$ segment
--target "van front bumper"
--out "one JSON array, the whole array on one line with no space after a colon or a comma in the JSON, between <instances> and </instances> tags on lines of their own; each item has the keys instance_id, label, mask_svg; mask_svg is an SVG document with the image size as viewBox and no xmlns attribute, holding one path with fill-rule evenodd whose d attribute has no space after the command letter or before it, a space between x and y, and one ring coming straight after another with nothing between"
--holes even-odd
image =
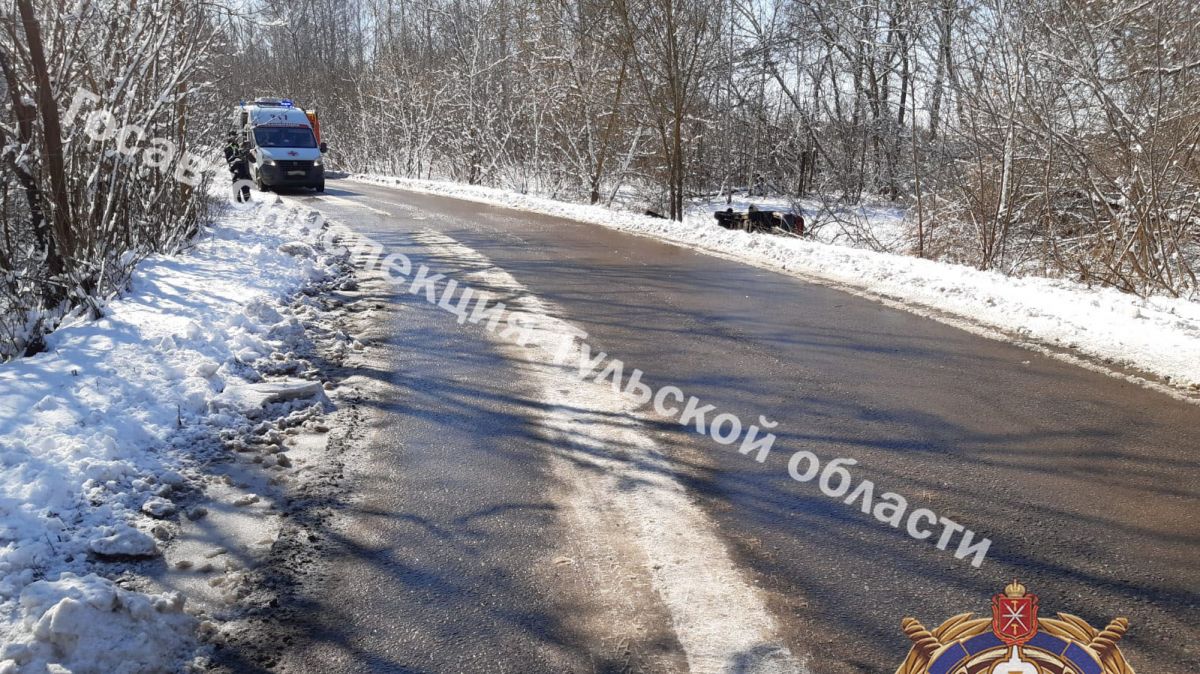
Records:
<instances>
[{"instance_id":1,"label":"van front bumper","mask_svg":"<svg viewBox=\"0 0 1200 674\"><path fill-rule=\"evenodd\" d=\"M260 168L260 174L263 184L269 186L299 186L316 187L324 182L324 169L322 165L316 165L310 160L287 160L265 165Z\"/></svg>"}]
</instances>

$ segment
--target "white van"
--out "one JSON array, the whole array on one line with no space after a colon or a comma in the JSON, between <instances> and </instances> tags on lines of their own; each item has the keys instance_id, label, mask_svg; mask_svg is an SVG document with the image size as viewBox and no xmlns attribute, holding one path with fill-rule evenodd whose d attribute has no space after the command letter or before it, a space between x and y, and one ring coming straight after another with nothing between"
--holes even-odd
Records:
<instances>
[{"instance_id":1,"label":"white van","mask_svg":"<svg viewBox=\"0 0 1200 674\"><path fill-rule=\"evenodd\" d=\"M259 189L264 191L274 187L309 187L319 192L324 191L324 169L322 155L327 149L326 143L320 141L315 123L315 114L298 108L288 99L260 98L250 103L243 103L234 108L234 130L240 142L249 144L249 169L251 178Z\"/></svg>"}]
</instances>

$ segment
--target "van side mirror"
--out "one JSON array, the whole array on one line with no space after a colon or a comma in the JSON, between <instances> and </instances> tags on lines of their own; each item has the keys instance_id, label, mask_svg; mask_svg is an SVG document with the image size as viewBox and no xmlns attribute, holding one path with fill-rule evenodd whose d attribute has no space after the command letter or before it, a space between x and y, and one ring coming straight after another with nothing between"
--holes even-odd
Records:
<instances>
[{"instance_id":1,"label":"van side mirror","mask_svg":"<svg viewBox=\"0 0 1200 674\"><path fill-rule=\"evenodd\" d=\"M323 142L322 141L319 145L319 151L322 153L326 153L328 149L328 147L327 143Z\"/></svg>"}]
</instances>

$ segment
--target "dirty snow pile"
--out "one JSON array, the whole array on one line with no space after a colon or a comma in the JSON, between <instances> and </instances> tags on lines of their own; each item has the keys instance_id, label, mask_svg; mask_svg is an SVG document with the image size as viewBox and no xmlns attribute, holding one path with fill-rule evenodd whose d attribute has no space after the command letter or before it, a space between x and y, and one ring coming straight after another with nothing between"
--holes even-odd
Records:
<instances>
[{"instance_id":1,"label":"dirty snow pile","mask_svg":"<svg viewBox=\"0 0 1200 674\"><path fill-rule=\"evenodd\" d=\"M0 673L57 671L110 673L172 670L193 646L194 622L178 593L145 594L97 575L138 560L156 560L165 536L157 518L171 515L177 499L189 493L197 470L187 451L234 416L227 408L236 391L261 378L253 363L270 355L282 337L299 329L294 318L284 319L272 306L301 287L334 273L338 259L314 251L318 225L259 204L255 209L229 212L197 238L195 247L182 255L150 257L138 266L127 292L106 304L102 319L70 318L48 338L48 352L0 365Z\"/></svg>"},{"instance_id":2,"label":"dirty snow pile","mask_svg":"<svg viewBox=\"0 0 1200 674\"><path fill-rule=\"evenodd\" d=\"M1162 378L1176 387L1200 389L1200 301L1160 297L1141 298L1105 288L1091 288L1069 281L1035 277L1014 277L964 266L806 240L722 229L709 216L697 213L682 223L595 206L570 203L481 186L370 175L354 175L355 180L563 217L652 237L802 277L813 278L879 299L897 301L905 308L994 337L1042 345L1068 347L1093 358L1133 368Z\"/></svg>"}]
</instances>

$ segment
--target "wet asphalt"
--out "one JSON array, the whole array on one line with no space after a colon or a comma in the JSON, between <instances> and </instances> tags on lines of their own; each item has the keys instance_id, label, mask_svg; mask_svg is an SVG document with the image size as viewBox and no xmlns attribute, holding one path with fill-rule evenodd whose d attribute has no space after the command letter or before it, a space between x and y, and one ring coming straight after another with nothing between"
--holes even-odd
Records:
<instances>
[{"instance_id":1,"label":"wet asphalt","mask_svg":"<svg viewBox=\"0 0 1200 674\"><path fill-rule=\"evenodd\" d=\"M327 201L300 194L295 197L417 261L425 254L410 234L434 229L482 253L589 333L589 343L643 371L650 386L673 385L747 421L763 415L778 422L776 448L762 465L651 412L644 419L694 498L704 507L744 573L763 589L786 644L820 674L893 671L908 650L899 620L913 615L931 627L960 612L988 613L988 598L1015 577L1041 596L1043 614L1075 613L1098 627L1121 614L1132 622L1121 648L1138 672L1200 672L1200 525L1200 408L1126 382L823 286L641 237L562 219L346 181L330 181ZM281 668L286 671L652 671L682 667L667 615L651 596L638 596L624 608L653 626L618 644L584 616L608 610L604 596L555 563L574 536L560 510L566 490L546 467L547 446L531 423L539 404L514 369L479 330L400 291L386 298L386 360L375 374L383 388L357 467L346 478L351 500L325 553L332 579L310 587L311 619ZM958 522L994 542L981 569L903 533L787 474L787 457L802 448L826 459L854 458L853 475Z\"/></svg>"}]
</instances>

